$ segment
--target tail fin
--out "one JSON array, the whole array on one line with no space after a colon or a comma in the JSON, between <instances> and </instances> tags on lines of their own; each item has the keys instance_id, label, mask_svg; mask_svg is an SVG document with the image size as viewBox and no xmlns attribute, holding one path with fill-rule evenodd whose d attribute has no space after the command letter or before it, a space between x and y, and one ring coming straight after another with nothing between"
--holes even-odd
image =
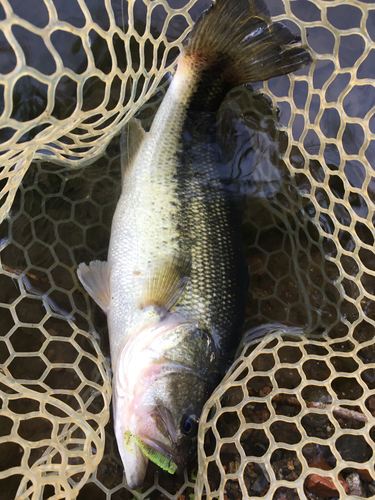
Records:
<instances>
[{"instance_id":1,"label":"tail fin","mask_svg":"<svg viewBox=\"0 0 375 500\"><path fill-rule=\"evenodd\" d=\"M300 45L295 45L300 38L294 35L281 23L272 23L267 8L262 0L216 0L215 4L200 17L185 45L183 55L189 57L198 57L201 62L205 61L206 65L222 68L222 77L233 86L250 82L261 81L297 70L311 62L311 57L308 51Z\"/></svg>"}]
</instances>

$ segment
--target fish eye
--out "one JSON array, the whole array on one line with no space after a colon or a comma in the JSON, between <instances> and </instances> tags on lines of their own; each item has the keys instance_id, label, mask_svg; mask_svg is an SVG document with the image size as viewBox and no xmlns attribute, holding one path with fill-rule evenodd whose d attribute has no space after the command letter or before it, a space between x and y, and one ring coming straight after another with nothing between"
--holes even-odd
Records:
<instances>
[{"instance_id":1,"label":"fish eye","mask_svg":"<svg viewBox=\"0 0 375 500\"><path fill-rule=\"evenodd\" d=\"M191 436L197 434L198 429L198 425L199 419L195 414L191 414L184 419L182 421L182 432L187 436Z\"/></svg>"}]
</instances>

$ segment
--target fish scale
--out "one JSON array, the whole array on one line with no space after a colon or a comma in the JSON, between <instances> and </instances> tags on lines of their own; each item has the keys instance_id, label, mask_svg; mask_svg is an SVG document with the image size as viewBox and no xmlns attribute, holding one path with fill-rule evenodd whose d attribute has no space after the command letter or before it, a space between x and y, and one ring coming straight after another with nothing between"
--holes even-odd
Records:
<instances>
[{"instance_id":1,"label":"fish scale","mask_svg":"<svg viewBox=\"0 0 375 500\"><path fill-rule=\"evenodd\" d=\"M226 161L226 138L217 127L217 112L228 91L236 85L269 78L295 70L310 62L309 52L295 43L297 39L280 22L272 25L262 0L217 0L214 6L200 17L180 56L176 73L148 134L143 131L138 121L132 120L125 127L122 138L123 166L123 190L114 215L107 263L80 264L78 274L85 288L107 313L113 370L113 396L115 432L129 487L136 488L142 484L149 458L171 472L182 471L196 449L197 424L203 405L220 379L221 365L237 342L244 319L248 281L248 274L242 247L241 220L243 202L239 181L231 182Z\"/></svg>"}]
</instances>

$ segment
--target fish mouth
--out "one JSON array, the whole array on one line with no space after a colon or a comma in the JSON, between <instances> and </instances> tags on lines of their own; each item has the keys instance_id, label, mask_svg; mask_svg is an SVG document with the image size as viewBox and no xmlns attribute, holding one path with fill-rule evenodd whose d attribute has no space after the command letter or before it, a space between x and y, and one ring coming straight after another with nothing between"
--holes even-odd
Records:
<instances>
[{"instance_id":1,"label":"fish mouth","mask_svg":"<svg viewBox=\"0 0 375 500\"><path fill-rule=\"evenodd\" d=\"M136 432L136 436L135 440L145 456L165 470L173 474L175 472L182 472L186 465L177 448L176 439L176 431L173 424L172 416L167 408L163 407L157 406L149 414L147 421L143 420L145 427L139 426Z\"/></svg>"},{"instance_id":2,"label":"fish mouth","mask_svg":"<svg viewBox=\"0 0 375 500\"><path fill-rule=\"evenodd\" d=\"M146 458L152 461L161 468L173 475L180 467L173 461L173 457L165 446L161 443L151 440L147 437L141 438L133 434L128 429L124 435L124 441L125 447L131 454L136 454L136 449L133 444L141 451Z\"/></svg>"},{"instance_id":3,"label":"fish mouth","mask_svg":"<svg viewBox=\"0 0 375 500\"><path fill-rule=\"evenodd\" d=\"M140 440L147 445L146 453L142 447L141 449L149 459L158 465L172 474L176 472L179 473L183 471L186 465L182 458L178 452L176 446L171 447L155 439L151 439L147 436L140 436Z\"/></svg>"}]
</instances>

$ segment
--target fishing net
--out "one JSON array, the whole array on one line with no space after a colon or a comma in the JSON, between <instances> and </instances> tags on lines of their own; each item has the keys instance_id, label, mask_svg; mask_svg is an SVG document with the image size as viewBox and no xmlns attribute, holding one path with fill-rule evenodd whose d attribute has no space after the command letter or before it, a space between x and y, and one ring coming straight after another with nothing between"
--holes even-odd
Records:
<instances>
[{"instance_id":1,"label":"fishing net","mask_svg":"<svg viewBox=\"0 0 375 500\"><path fill-rule=\"evenodd\" d=\"M194 9L195 0L177 2L178 8L173 9L167 2L134 1L129 3L105 0L67 0L35 0L29 7L20 1L2 0L0 7L1 34L0 39L1 54L0 99L2 111L0 126L2 166L1 180L1 220L9 210L20 182L33 159L42 159L61 163L76 168L92 163L104 150L112 137L116 135L127 119L154 94L164 75L171 70L182 42L193 25L192 13L195 18L204 8Z\"/></svg>"},{"instance_id":2,"label":"fishing net","mask_svg":"<svg viewBox=\"0 0 375 500\"><path fill-rule=\"evenodd\" d=\"M148 0L125 3L103 0L37 0L28 9L22 1L0 0L0 128L2 164L0 176L0 218L0 241L2 270L0 276L0 499L169 499L216 498L234 500L251 497L276 499L360 497L374 496L375 404L375 267L373 219L375 195L374 161L375 105L375 12L371 1L268 1L272 15L307 40L315 59L310 68L248 88L234 90L222 106L233 114L236 140L233 176L242 176L249 195L243 225L244 242L251 280L247 309L246 329L277 321L280 325L260 328L249 334L237 361L205 407L199 432L198 459L180 476L170 476L151 464L143 490L132 493L126 486L114 436L110 408L110 365L105 316L82 291L75 273L78 263L106 258L111 220L119 193L120 168L118 135L123 122L137 112L147 128L168 83L167 74L172 68L182 41L208 1Z\"/></svg>"}]
</instances>

